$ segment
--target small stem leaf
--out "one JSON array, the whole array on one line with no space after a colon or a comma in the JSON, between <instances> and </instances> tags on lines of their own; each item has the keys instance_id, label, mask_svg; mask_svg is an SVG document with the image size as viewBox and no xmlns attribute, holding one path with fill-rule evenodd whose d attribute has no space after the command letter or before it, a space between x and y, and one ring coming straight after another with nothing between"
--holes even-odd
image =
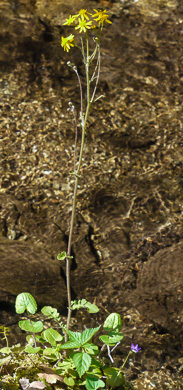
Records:
<instances>
[{"instance_id":1,"label":"small stem leaf","mask_svg":"<svg viewBox=\"0 0 183 390\"><path fill-rule=\"evenodd\" d=\"M33 322L35 321L25 320L21 320L23 321L19 321L19 326L22 330L35 333L41 332L43 329L43 323L41 321Z\"/></svg>"},{"instance_id":2,"label":"small stem leaf","mask_svg":"<svg viewBox=\"0 0 183 390\"><path fill-rule=\"evenodd\" d=\"M63 338L63 336L62 336L55 330L51 328L49 328L47 329L41 333L41 336L48 342L53 346L56 346L56 342L59 341L61 341Z\"/></svg>"},{"instance_id":3,"label":"small stem leaf","mask_svg":"<svg viewBox=\"0 0 183 390\"><path fill-rule=\"evenodd\" d=\"M121 327L122 323L121 316L117 313L111 313L106 319L104 323L104 329L107 331L114 330L120 332Z\"/></svg>"},{"instance_id":4,"label":"small stem leaf","mask_svg":"<svg viewBox=\"0 0 183 390\"><path fill-rule=\"evenodd\" d=\"M83 300L80 300L76 301L78 300L71 301L71 306L72 310L80 309L81 308L85 308L87 303L87 300L85 299L81 299Z\"/></svg>"},{"instance_id":5,"label":"small stem leaf","mask_svg":"<svg viewBox=\"0 0 183 390\"><path fill-rule=\"evenodd\" d=\"M89 341L90 341L92 337L93 337L95 333L97 333L100 328L100 326L96 328L94 328L86 329L81 335L81 344L83 345Z\"/></svg>"},{"instance_id":6,"label":"small stem leaf","mask_svg":"<svg viewBox=\"0 0 183 390\"><path fill-rule=\"evenodd\" d=\"M99 309L96 305L89 302L85 299L81 299L83 300L79 300L71 301L71 306L72 310L80 309L81 308L85 308L87 309L89 313L96 313L100 310Z\"/></svg>"},{"instance_id":7,"label":"small stem leaf","mask_svg":"<svg viewBox=\"0 0 183 390\"><path fill-rule=\"evenodd\" d=\"M37 304L35 300L31 294L27 293L21 293L16 297L15 308L17 313L20 314L24 313L25 309L26 310L31 314L35 314L35 313L37 310Z\"/></svg>"},{"instance_id":8,"label":"small stem leaf","mask_svg":"<svg viewBox=\"0 0 183 390\"><path fill-rule=\"evenodd\" d=\"M86 353L74 353L72 357L73 362L76 369L80 377L87 371L91 364L91 356Z\"/></svg>"},{"instance_id":9,"label":"small stem leaf","mask_svg":"<svg viewBox=\"0 0 183 390\"><path fill-rule=\"evenodd\" d=\"M57 257L58 260L63 261L66 259L67 255L68 254L64 251L60 253L59 253Z\"/></svg>"},{"instance_id":10,"label":"small stem leaf","mask_svg":"<svg viewBox=\"0 0 183 390\"><path fill-rule=\"evenodd\" d=\"M99 310L99 308L94 304L92 304L88 302L87 303L86 307L89 313L93 314L98 312Z\"/></svg>"}]
</instances>

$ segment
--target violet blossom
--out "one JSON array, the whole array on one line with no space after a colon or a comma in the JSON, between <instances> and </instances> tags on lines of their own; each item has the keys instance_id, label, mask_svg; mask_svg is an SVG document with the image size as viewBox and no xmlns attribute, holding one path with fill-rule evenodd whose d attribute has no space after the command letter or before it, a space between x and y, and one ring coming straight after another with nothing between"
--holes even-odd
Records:
<instances>
[{"instance_id":1,"label":"violet blossom","mask_svg":"<svg viewBox=\"0 0 183 390\"><path fill-rule=\"evenodd\" d=\"M141 350L141 346L140 348L137 343L135 346L132 342L131 344L131 351L135 353L137 353Z\"/></svg>"}]
</instances>

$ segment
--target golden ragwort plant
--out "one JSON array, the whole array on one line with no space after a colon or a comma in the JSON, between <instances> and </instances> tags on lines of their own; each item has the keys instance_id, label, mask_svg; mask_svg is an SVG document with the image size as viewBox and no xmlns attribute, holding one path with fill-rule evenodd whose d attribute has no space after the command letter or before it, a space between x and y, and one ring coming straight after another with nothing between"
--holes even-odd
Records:
<instances>
[{"instance_id":1,"label":"golden ragwort plant","mask_svg":"<svg viewBox=\"0 0 183 390\"><path fill-rule=\"evenodd\" d=\"M19 390L19 382L22 389L36 389L53 388L53 383L61 383L59 389L66 388L75 390L81 388L89 390L96 390L100 388L111 389L117 387L126 390L132 390L133 386L124 379L122 370L130 355L138 352L141 348L137 345L131 344L131 348L126 358L120 368L115 368L112 353L119 344L123 338L121 331L122 322L119 313L110 313L103 324L104 333L98 337L102 346L99 351L98 345L92 342L92 338L102 327L86 328L83 332L69 330L72 310L85 308L91 313L96 313L99 309L94 303L92 304L84 299L71 301L70 263L72 259L71 252L71 247L76 205L78 184L81 173L82 162L87 122L91 105L103 96L96 97L96 93L100 71L100 40L104 24L111 24L106 10L94 10L93 14L88 12L87 9L81 9L78 14L70 16L64 24L80 33L80 46L76 43L74 33L61 38L61 45L66 52L75 46L79 47L81 51L85 68L86 80L86 101L83 100L83 89L81 80L76 66L69 61L68 66L72 67L77 76L79 84L81 107L80 105L79 124L73 103L69 103L69 108L73 115L75 124L74 170L72 173L75 179L68 245L67 252L58 253L57 259L66 262L66 272L68 307L67 324L63 324L60 315L55 308L48 306L43 307L41 311L46 316L56 322L61 332L51 328L44 329L43 321L33 321L31 317L37 310L37 303L30 293L22 293L17 296L15 306L17 314L27 313L28 319L19 321L19 327L24 331L31 333L26 339L28 344L23 348L18 344L9 348L6 326L2 330L6 346L0 349L0 367L5 379L1 381L0 373L0 384L5 389ZM77 130L80 122L82 133L79 156L77 162ZM90 31L94 42L94 48L91 54L89 45ZM108 364L102 356L103 349L107 349L108 357ZM23 370L30 366L33 376L27 377L28 373ZM53 370L48 372L45 363ZM37 379L43 379L34 381L35 374ZM9 373L13 371L13 376ZM33 383L28 381L33 379Z\"/></svg>"},{"instance_id":2,"label":"golden ragwort plant","mask_svg":"<svg viewBox=\"0 0 183 390\"><path fill-rule=\"evenodd\" d=\"M76 46L80 48L83 58L85 68L86 80L86 98L85 111L84 113L83 100L83 93L81 80L78 72L76 66L68 62L68 66L72 67L76 74L79 82L81 107L79 116L82 133L81 145L78 164L76 161L77 131L78 123L75 112L74 105L70 104L70 108L73 113L74 117L76 130L75 143L74 170L73 174L75 175L75 184L73 198L72 212L70 225L70 229L67 252L58 255L58 260L66 260L66 276L67 284L68 306L67 329L69 329L72 308L71 307L71 298L70 275L71 246L76 204L77 191L81 168L84 146L86 128L91 104L101 98L102 96L95 98L97 86L98 85L100 70L100 39L104 24L111 24L112 22L108 20L108 15L106 10L98 10L94 9L94 14L88 12L87 9L81 9L78 14L70 16L63 25L71 26L81 34L80 38L81 46L76 45L73 34L71 34L65 38L61 37L61 45L67 53L70 49L70 48ZM89 32L91 29L94 33L93 39L95 43L95 47L92 54L90 54L89 41ZM90 66L95 59L95 65L90 75ZM67 342L67 333L65 339Z\"/></svg>"}]
</instances>

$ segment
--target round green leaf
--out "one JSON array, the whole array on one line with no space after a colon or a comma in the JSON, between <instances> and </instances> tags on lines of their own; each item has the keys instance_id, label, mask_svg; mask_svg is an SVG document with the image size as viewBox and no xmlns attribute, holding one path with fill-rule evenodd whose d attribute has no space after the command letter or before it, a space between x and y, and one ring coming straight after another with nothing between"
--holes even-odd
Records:
<instances>
[{"instance_id":1,"label":"round green leaf","mask_svg":"<svg viewBox=\"0 0 183 390\"><path fill-rule=\"evenodd\" d=\"M30 345L28 345L25 349L26 352L31 354L35 354L39 352L41 349L40 347L34 347Z\"/></svg>"},{"instance_id":2,"label":"round green leaf","mask_svg":"<svg viewBox=\"0 0 183 390\"><path fill-rule=\"evenodd\" d=\"M117 313L111 313L106 319L104 323L104 329L107 331L114 330L119 332L121 328L122 322L120 315Z\"/></svg>"},{"instance_id":3,"label":"round green leaf","mask_svg":"<svg viewBox=\"0 0 183 390\"><path fill-rule=\"evenodd\" d=\"M3 354L8 354L8 356L11 352L11 348L7 347L4 347L0 349L0 352Z\"/></svg>"},{"instance_id":4,"label":"round green leaf","mask_svg":"<svg viewBox=\"0 0 183 390\"><path fill-rule=\"evenodd\" d=\"M107 345L112 346L116 344L122 340L124 336L120 333L116 332L109 332L109 335L103 335L99 337L102 342Z\"/></svg>"},{"instance_id":5,"label":"round green leaf","mask_svg":"<svg viewBox=\"0 0 183 390\"><path fill-rule=\"evenodd\" d=\"M55 346L56 346L56 341L61 341L63 338L63 336L62 336L55 330L51 328L47 329L43 332L42 332L41 336L48 342L52 345Z\"/></svg>"},{"instance_id":6,"label":"round green leaf","mask_svg":"<svg viewBox=\"0 0 183 390\"><path fill-rule=\"evenodd\" d=\"M22 314L26 310L31 314L35 314L35 313L37 310L37 304L35 300L31 294L27 293L21 293L16 297L15 306L16 311L18 314Z\"/></svg>"},{"instance_id":7,"label":"round green leaf","mask_svg":"<svg viewBox=\"0 0 183 390\"><path fill-rule=\"evenodd\" d=\"M41 321L33 322L35 321L26 320L22 320L24 321L19 321L19 326L22 330L35 333L41 332L43 329L43 323Z\"/></svg>"},{"instance_id":8,"label":"round green leaf","mask_svg":"<svg viewBox=\"0 0 183 390\"><path fill-rule=\"evenodd\" d=\"M41 310L41 311L45 316L49 316L58 320L60 316L56 308L54 308L50 306L44 306Z\"/></svg>"},{"instance_id":9,"label":"round green leaf","mask_svg":"<svg viewBox=\"0 0 183 390\"><path fill-rule=\"evenodd\" d=\"M87 302L86 309L87 307L88 312L92 314L93 312L93 314L98 312L99 310L99 308L94 304L90 304L92 303Z\"/></svg>"},{"instance_id":10,"label":"round green leaf","mask_svg":"<svg viewBox=\"0 0 183 390\"><path fill-rule=\"evenodd\" d=\"M75 382L73 378L71 377L67 378L69 377L65 377L64 380L65 384L72 387L75 385Z\"/></svg>"}]
</instances>

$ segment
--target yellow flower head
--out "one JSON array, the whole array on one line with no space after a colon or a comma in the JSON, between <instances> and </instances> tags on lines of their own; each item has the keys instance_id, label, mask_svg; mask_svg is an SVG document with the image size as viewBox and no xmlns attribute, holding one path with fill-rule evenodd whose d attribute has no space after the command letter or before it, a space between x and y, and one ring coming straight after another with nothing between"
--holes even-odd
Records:
<instances>
[{"instance_id":1,"label":"yellow flower head","mask_svg":"<svg viewBox=\"0 0 183 390\"><path fill-rule=\"evenodd\" d=\"M74 47L74 36L75 35L71 34L69 36L65 38L63 37L61 37L61 46L65 49L63 50L69 52L69 51L71 47Z\"/></svg>"},{"instance_id":2,"label":"yellow flower head","mask_svg":"<svg viewBox=\"0 0 183 390\"><path fill-rule=\"evenodd\" d=\"M83 32L81 31L85 32L88 30L86 29L90 29L92 28L91 24L92 26L92 21L87 22L85 19L80 19L79 17L78 21L78 25L74 28L77 29L79 29L79 33Z\"/></svg>"},{"instance_id":3,"label":"yellow flower head","mask_svg":"<svg viewBox=\"0 0 183 390\"><path fill-rule=\"evenodd\" d=\"M75 23L76 17L71 15L70 16L67 20L66 18L66 22L62 24L67 25L73 25Z\"/></svg>"},{"instance_id":4,"label":"yellow flower head","mask_svg":"<svg viewBox=\"0 0 183 390\"><path fill-rule=\"evenodd\" d=\"M95 21L99 22L99 26L102 25L102 27L104 22L111 24L112 22L108 20L108 16L109 17L106 12L108 11L104 10L98 10L94 9L95 12L97 12L93 15L92 16Z\"/></svg>"},{"instance_id":5,"label":"yellow flower head","mask_svg":"<svg viewBox=\"0 0 183 390\"><path fill-rule=\"evenodd\" d=\"M80 17L83 21L85 19L89 20L89 19L88 15L91 15L91 13L87 12L87 9L81 9L77 15L74 15L74 17Z\"/></svg>"}]
</instances>

